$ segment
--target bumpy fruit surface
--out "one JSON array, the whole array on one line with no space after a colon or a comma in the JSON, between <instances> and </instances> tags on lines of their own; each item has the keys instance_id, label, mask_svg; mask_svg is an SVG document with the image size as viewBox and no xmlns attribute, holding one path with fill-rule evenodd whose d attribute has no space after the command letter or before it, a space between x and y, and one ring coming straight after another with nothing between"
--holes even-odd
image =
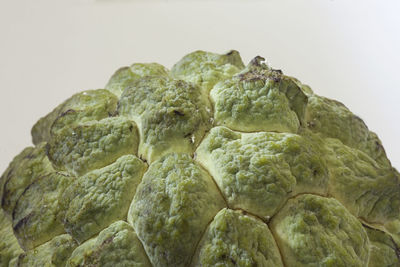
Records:
<instances>
[{"instance_id":1,"label":"bumpy fruit surface","mask_svg":"<svg viewBox=\"0 0 400 267\"><path fill-rule=\"evenodd\" d=\"M221 55L197 50L186 56L169 70L157 63L138 63L117 70L103 89L85 91L74 95L37 122L32 129L34 147L28 147L15 157L0 179L0 266L219 266L400 266L400 175L391 165L377 136L367 128L363 121L339 102L316 95L307 85L266 65L263 58L257 56L245 67L237 50Z\"/></svg>"}]
</instances>

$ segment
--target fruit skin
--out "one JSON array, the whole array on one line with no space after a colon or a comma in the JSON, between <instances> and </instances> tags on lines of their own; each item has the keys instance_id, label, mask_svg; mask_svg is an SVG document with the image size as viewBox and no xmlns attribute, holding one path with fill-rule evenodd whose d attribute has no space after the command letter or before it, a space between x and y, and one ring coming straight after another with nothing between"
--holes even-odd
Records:
<instances>
[{"instance_id":1,"label":"fruit skin","mask_svg":"<svg viewBox=\"0 0 400 267\"><path fill-rule=\"evenodd\" d=\"M15 157L0 179L1 208L0 213L0 266L371 266L400 266L400 174L392 167L376 134L369 130L363 121L339 102L316 95L307 85L270 67L258 55L245 67L237 50L221 55L203 51L196 51L185 56L169 70L158 63L137 63L117 70L103 89L83 91L74 95L37 122L32 129L33 147L28 147Z\"/></svg>"}]
</instances>

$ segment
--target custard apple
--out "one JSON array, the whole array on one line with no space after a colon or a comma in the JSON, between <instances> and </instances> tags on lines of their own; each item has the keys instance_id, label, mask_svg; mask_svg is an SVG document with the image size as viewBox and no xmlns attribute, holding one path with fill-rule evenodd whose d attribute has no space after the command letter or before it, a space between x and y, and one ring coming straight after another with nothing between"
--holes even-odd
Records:
<instances>
[{"instance_id":1,"label":"custard apple","mask_svg":"<svg viewBox=\"0 0 400 267\"><path fill-rule=\"evenodd\" d=\"M0 215L0 266L208 266L400 266L400 174L392 167L376 134L370 131L361 119L349 111L342 103L314 94L310 87L266 64L264 58L257 56L245 67L237 50L224 54L197 51L185 56L169 70L158 63L137 63L117 70L103 89L83 91L74 95L37 122L32 129L33 145L16 156L0 179L1 210Z\"/></svg>"}]
</instances>

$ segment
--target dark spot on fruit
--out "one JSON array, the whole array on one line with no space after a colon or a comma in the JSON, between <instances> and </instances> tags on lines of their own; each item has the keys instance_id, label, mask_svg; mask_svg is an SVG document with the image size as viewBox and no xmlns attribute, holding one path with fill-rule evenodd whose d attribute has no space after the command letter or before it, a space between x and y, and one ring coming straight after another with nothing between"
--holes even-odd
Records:
<instances>
[{"instance_id":1,"label":"dark spot on fruit","mask_svg":"<svg viewBox=\"0 0 400 267\"><path fill-rule=\"evenodd\" d=\"M249 64L255 66L261 66L261 63L265 61L265 58L264 58L260 56L256 56L255 58L251 60Z\"/></svg>"},{"instance_id":2,"label":"dark spot on fruit","mask_svg":"<svg viewBox=\"0 0 400 267\"><path fill-rule=\"evenodd\" d=\"M150 184L149 186L145 187L143 191L144 193L148 194L152 192L152 188Z\"/></svg>"},{"instance_id":3,"label":"dark spot on fruit","mask_svg":"<svg viewBox=\"0 0 400 267\"><path fill-rule=\"evenodd\" d=\"M141 153L139 156L140 161L141 160L145 163L147 163L147 160L143 158L143 156Z\"/></svg>"},{"instance_id":4,"label":"dark spot on fruit","mask_svg":"<svg viewBox=\"0 0 400 267\"><path fill-rule=\"evenodd\" d=\"M26 216L20 220L18 222L15 226L13 226L14 231L17 232L22 228L29 223L30 219L34 214L34 212L29 213L27 216ZM13 216L14 218L14 213Z\"/></svg>"},{"instance_id":5,"label":"dark spot on fruit","mask_svg":"<svg viewBox=\"0 0 400 267\"><path fill-rule=\"evenodd\" d=\"M65 115L69 114L76 113L76 111L72 109L69 109L61 113L62 114L58 117L66 116Z\"/></svg>"},{"instance_id":6,"label":"dark spot on fruit","mask_svg":"<svg viewBox=\"0 0 400 267\"><path fill-rule=\"evenodd\" d=\"M382 144L378 141L375 141L376 149L378 151L383 149L383 148Z\"/></svg>"},{"instance_id":7,"label":"dark spot on fruit","mask_svg":"<svg viewBox=\"0 0 400 267\"><path fill-rule=\"evenodd\" d=\"M20 266L20 262L26 257L26 253L23 253L19 255L18 258L18 265L16 266Z\"/></svg>"},{"instance_id":8,"label":"dark spot on fruit","mask_svg":"<svg viewBox=\"0 0 400 267\"><path fill-rule=\"evenodd\" d=\"M282 70L278 69L274 69L271 71L279 74L283 74Z\"/></svg>"},{"instance_id":9,"label":"dark spot on fruit","mask_svg":"<svg viewBox=\"0 0 400 267\"><path fill-rule=\"evenodd\" d=\"M110 236L110 237L103 241L101 245L102 247L105 246L113 241L114 237L115 236Z\"/></svg>"},{"instance_id":10,"label":"dark spot on fruit","mask_svg":"<svg viewBox=\"0 0 400 267\"><path fill-rule=\"evenodd\" d=\"M307 126L310 128L311 128L315 127L315 123L311 121L309 122L307 122Z\"/></svg>"},{"instance_id":11,"label":"dark spot on fruit","mask_svg":"<svg viewBox=\"0 0 400 267\"><path fill-rule=\"evenodd\" d=\"M23 158L25 159L33 159L34 157L33 153L30 153Z\"/></svg>"},{"instance_id":12,"label":"dark spot on fruit","mask_svg":"<svg viewBox=\"0 0 400 267\"><path fill-rule=\"evenodd\" d=\"M184 112L183 114L182 112L178 110L174 110L173 112L175 112L173 113L179 116L184 116Z\"/></svg>"},{"instance_id":13,"label":"dark spot on fruit","mask_svg":"<svg viewBox=\"0 0 400 267\"><path fill-rule=\"evenodd\" d=\"M278 82L281 81L282 75L282 71L280 70L273 70L270 72L269 79L270 79L274 81L274 82Z\"/></svg>"}]
</instances>

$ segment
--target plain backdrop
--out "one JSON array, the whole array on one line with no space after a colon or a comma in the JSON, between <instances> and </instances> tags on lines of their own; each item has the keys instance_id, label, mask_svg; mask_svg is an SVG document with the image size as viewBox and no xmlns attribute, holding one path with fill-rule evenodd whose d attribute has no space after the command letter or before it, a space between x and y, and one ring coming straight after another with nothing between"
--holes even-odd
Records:
<instances>
[{"instance_id":1,"label":"plain backdrop","mask_svg":"<svg viewBox=\"0 0 400 267\"><path fill-rule=\"evenodd\" d=\"M31 144L30 129L35 122L72 94L85 89L102 88L116 69L134 62L159 62L169 68L185 54L198 49L222 53L232 49L239 50L246 63L257 55L264 56L272 67L282 69L284 73L294 76L310 86L318 94L339 100L364 120L371 130L377 132L394 166L400 169L400 127L399 123L400 81L400 1L328 1L324 0L266 1L79 1L36 0L32 1L0 1L0 173L4 171L11 159L25 147Z\"/></svg>"}]
</instances>

